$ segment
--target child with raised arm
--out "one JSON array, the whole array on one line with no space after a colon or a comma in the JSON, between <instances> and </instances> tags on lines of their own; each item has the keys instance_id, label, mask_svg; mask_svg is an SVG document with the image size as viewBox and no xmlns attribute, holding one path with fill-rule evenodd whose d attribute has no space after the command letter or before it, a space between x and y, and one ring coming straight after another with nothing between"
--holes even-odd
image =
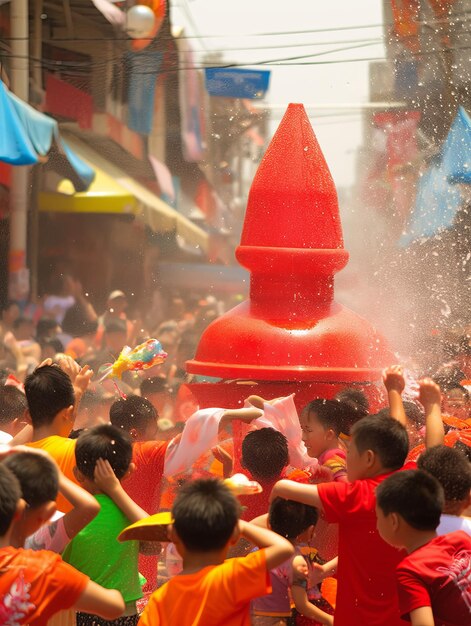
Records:
<instances>
[{"instance_id":1,"label":"child with raised arm","mask_svg":"<svg viewBox=\"0 0 471 626\"><path fill-rule=\"evenodd\" d=\"M20 484L15 476L4 463L0 463L0 623L33 626L45 626L57 613L71 608L100 615L105 619L114 619L123 613L124 607L123 599L118 591L103 588L93 582L86 576L62 561L59 555L44 550L36 551L13 547L11 539L15 532L15 524L23 520L26 503L22 500ZM44 475L43 479L51 485L58 479L53 464L43 466ZM34 523L34 516L30 516L27 530L34 532L43 521L42 513ZM52 493L51 506L56 495Z\"/></svg>"},{"instance_id":2,"label":"child with raised arm","mask_svg":"<svg viewBox=\"0 0 471 626\"><path fill-rule=\"evenodd\" d=\"M441 413L441 394L439 386L430 378L425 378L419 382L419 394L418 399L424 408L425 437L422 433L419 421L410 419L402 399L402 393L405 387L405 381L402 367L398 364L383 370L383 380L388 396L390 415L401 423L407 430L411 449L408 460L415 461L422 449L442 444L444 439L444 428Z\"/></svg>"},{"instance_id":3,"label":"child with raised arm","mask_svg":"<svg viewBox=\"0 0 471 626\"><path fill-rule=\"evenodd\" d=\"M318 626L322 624L333 625L333 607L323 598L319 587L317 566L321 567L326 563L317 550L311 546L314 528L318 520L317 508L297 502L278 498L271 503L269 513L256 519L252 522L268 528L291 541L296 553L282 564L270 572L272 593L256 599L252 602L252 626L286 626L292 617L291 598L294 604L296 626ZM309 553L305 554L305 547L309 547Z\"/></svg>"},{"instance_id":4,"label":"child with raised arm","mask_svg":"<svg viewBox=\"0 0 471 626\"><path fill-rule=\"evenodd\" d=\"M239 520L240 506L233 494L222 482L216 479L201 479L186 484L178 493L172 511L174 522L169 535L183 559L183 571L153 593L139 621L139 626L250 626L249 610L250 600L271 591L269 572L294 554L293 547L287 540L270 531ZM262 549L245 557L225 560L229 549L238 539L240 535Z\"/></svg>"},{"instance_id":5,"label":"child with raised arm","mask_svg":"<svg viewBox=\"0 0 471 626\"><path fill-rule=\"evenodd\" d=\"M463 626L471 623L471 538L461 530L437 537L436 529L440 521L444 498L443 489L434 477L420 470L408 470L391 475L379 485L377 491L377 528L384 541L397 549L405 549L408 554L397 566L396 573L400 612L413 626Z\"/></svg>"},{"instance_id":6,"label":"child with raised arm","mask_svg":"<svg viewBox=\"0 0 471 626\"><path fill-rule=\"evenodd\" d=\"M400 558L399 553L384 542L376 531L375 489L389 475L403 466L408 450L408 437L405 427L392 417L372 415L361 419L353 425L347 453L347 475L350 482L332 482L315 485L305 485L285 480L278 482L273 489L272 498L281 497L318 507L326 522L339 524L338 583L335 622L337 626L399 626L400 621L394 574L395 568Z\"/></svg>"},{"instance_id":7,"label":"child with raised arm","mask_svg":"<svg viewBox=\"0 0 471 626\"><path fill-rule=\"evenodd\" d=\"M64 550L63 559L104 587L119 589L126 603L125 615L112 623L116 626L134 626L138 620L136 604L142 593L138 570L138 558L139 544L135 542L122 544L117 541L117 536L130 523L146 517L147 513L135 504L125 492L120 483L132 469L131 461L132 455L131 442L127 434L111 425L100 425L81 434L77 440L75 452L77 479L87 491L93 495L100 505L100 511L93 521L77 534ZM77 626L98 626L105 623L99 616L92 616L78 612L77 617Z\"/></svg>"},{"instance_id":8,"label":"child with raised arm","mask_svg":"<svg viewBox=\"0 0 471 626\"><path fill-rule=\"evenodd\" d=\"M16 452L12 453L2 462L17 478L20 483L23 498L27 505L21 519L17 520L11 540L13 547L23 547L35 550L49 550L61 554L70 540L98 514L100 508L94 497L74 483L68 480L58 469L52 458L43 451L25 448L26 452ZM72 504L73 508L60 518L50 522L51 517L56 511L55 501L58 491ZM37 528L41 521L41 527Z\"/></svg>"}]
</instances>

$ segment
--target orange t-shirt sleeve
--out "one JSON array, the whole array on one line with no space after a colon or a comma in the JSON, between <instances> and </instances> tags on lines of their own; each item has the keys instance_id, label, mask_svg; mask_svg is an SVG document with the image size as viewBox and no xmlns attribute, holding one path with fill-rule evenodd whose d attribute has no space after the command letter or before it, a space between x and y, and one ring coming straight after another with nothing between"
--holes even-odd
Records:
<instances>
[{"instance_id":1,"label":"orange t-shirt sleeve","mask_svg":"<svg viewBox=\"0 0 471 626\"><path fill-rule=\"evenodd\" d=\"M232 572L234 601L237 604L247 603L254 598L268 594L272 591L269 572L266 565L266 557L264 548L251 553L245 557L240 558L230 559L226 562L227 566L232 568Z\"/></svg>"},{"instance_id":2,"label":"orange t-shirt sleeve","mask_svg":"<svg viewBox=\"0 0 471 626\"><path fill-rule=\"evenodd\" d=\"M45 615L49 617L60 611L69 609L73 607L79 599L86 587L89 581L89 577L74 568L68 564L63 562L59 556L57 556L57 561L52 561L41 577L37 581L31 594L31 600L34 604L36 608L36 613L38 616ZM45 558L49 558L50 553L44 552ZM41 551L36 554L41 556Z\"/></svg>"}]
</instances>

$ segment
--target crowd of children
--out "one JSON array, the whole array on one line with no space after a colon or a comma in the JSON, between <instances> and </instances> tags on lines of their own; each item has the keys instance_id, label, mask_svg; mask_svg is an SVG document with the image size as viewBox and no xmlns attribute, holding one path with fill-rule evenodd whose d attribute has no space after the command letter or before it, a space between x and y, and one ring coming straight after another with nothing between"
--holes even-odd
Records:
<instances>
[{"instance_id":1,"label":"crowd of children","mask_svg":"<svg viewBox=\"0 0 471 626\"><path fill-rule=\"evenodd\" d=\"M24 385L4 378L0 393L0 623L6 626L152 626L156 625L183 626L319 626L396 626L410 622L415 626L464 626L471 623L471 494L471 418L460 403L459 417L453 414L450 394L444 400L438 383L428 377L418 382L415 399L402 400L408 386L401 366L393 366L384 371L385 406L370 410L366 396L357 388L345 388L332 398L314 398L298 415L293 396L266 399L249 395L243 409L217 407L193 411L180 429L166 428L157 377L144 379L141 388L111 399L106 413L89 399L96 384L90 365L63 354L40 362L25 376ZM465 375L441 371L438 378L445 391L467 393ZM236 489L229 477L241 471L256 489ZM232 421L244 422L246 427L232 430ZM236 442L236 433L244 432L243 441Z\"/></svg>"}]
</instances>

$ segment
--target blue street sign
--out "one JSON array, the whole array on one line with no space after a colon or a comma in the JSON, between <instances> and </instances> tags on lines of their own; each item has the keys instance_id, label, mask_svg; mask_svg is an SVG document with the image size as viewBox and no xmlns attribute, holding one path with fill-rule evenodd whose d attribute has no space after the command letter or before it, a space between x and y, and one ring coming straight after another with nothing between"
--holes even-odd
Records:
<instances>
[{"instance_id":1,"label":"blue street sign","mask_svg":"<svg viewBox=\"0 0 471 626\"><path fill-rule=\"evenodd\" d=\"M270 71L264 70L254 70L234 68L207 68L205 71L205 83L207 91L211 96L215 96L232 98L259 99L263 98L268 89L270 76Z\"/></svg>"}]
</instances>

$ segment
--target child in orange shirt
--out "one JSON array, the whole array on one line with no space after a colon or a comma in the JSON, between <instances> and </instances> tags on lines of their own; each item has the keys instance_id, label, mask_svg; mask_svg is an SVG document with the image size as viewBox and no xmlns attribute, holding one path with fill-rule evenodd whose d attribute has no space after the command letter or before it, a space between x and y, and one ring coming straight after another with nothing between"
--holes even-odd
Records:
<instances>
[{"instance_id":1,"label":"child in orange shirt","mask_svg":"<svg viewBox=\"0 0 471 626\"><path fill-rule=\"evenodd\" d=\"M285 539L273 532L239 520L240 506L235 497L223 483L216 479L200 479L185 485L178 494L172 510L174 523L170 530L170 536L183 560L183 571L165 584L153 594L139 622L139 626L220 626L250 626L249 608L250 601L254 598L271 592L269 572L294 554L293 546ZM263 549L244 557L225 560L229 549L241 536Z\"/></svg>"}]
</instances>

